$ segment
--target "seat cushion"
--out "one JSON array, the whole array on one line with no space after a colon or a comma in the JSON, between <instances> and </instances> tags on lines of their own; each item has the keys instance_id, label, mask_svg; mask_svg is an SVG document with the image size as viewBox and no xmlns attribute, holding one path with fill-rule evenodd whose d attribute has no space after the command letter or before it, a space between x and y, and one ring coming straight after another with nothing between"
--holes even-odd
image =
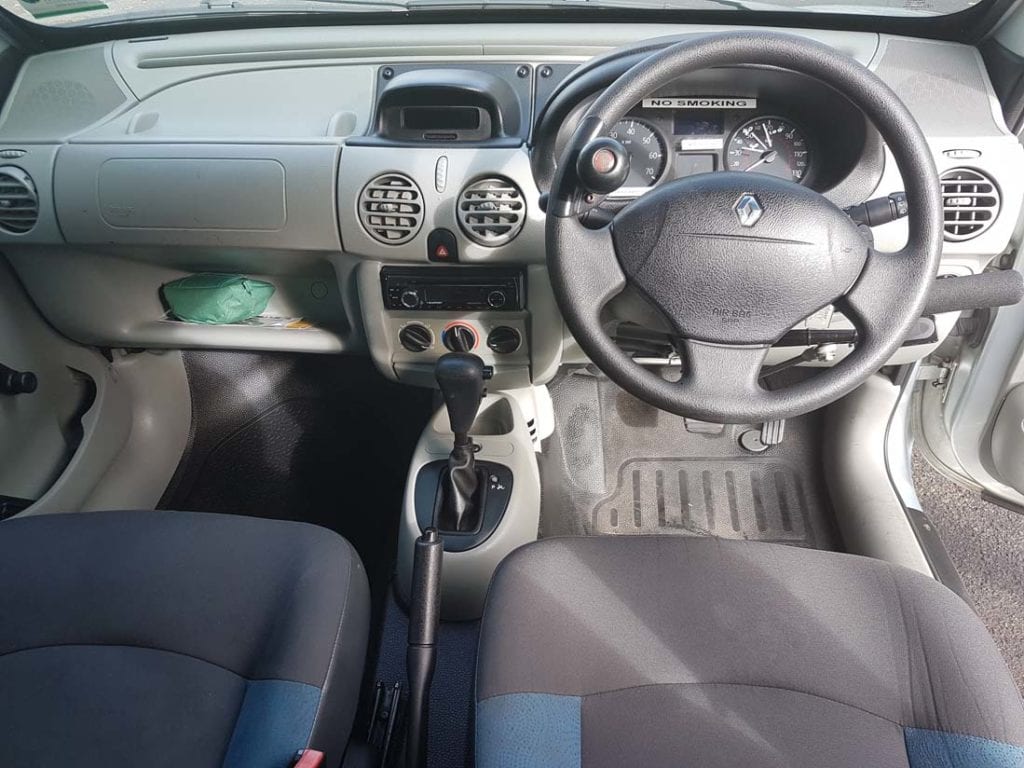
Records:
<instances>
[{"instance_id":1,"label":"seat cushion","mask_svg":"<svg viewBox=\"0 0 1024 768\"><path fill-rule=\"evenodd\" d=\"M173 512L121 511L15 518L0 525L0 766L164 766L178 768L286 768L297 750L310 747L325 752L330 766L339 763L351 728L365 654L369 608L368 586L360 558L344 539L325 529L303 524L232 516Z\"/></svg>"},{"instance_id":2,"label":"seat cushion","mask_svg":"<svg viewBox=\"0 0 1024 768\"><path fill-rule=\"evenodd\" d=\"M482 627L477 686L477 767L542 765L551 768L639 765L658 766L829 768L897 766L916 768L1002 768L1024 766L1024 707L1007 669L985 627L962 600L932 579L876 560L769 544L690 537L595 537L545 540L516 551L499 567L491 586Z\"/></svg>"}]
</instances>

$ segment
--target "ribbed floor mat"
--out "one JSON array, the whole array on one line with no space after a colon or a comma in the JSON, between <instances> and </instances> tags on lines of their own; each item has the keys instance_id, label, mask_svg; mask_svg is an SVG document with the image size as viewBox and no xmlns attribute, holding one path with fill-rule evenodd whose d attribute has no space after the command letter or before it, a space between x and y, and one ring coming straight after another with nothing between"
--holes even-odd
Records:
<instances>
[{"instance_id":1,"label":"ribbed floor mat","mask_svg":"<svg viewBox=\"0 0 1024 768\"><path fill-rule=\"evenodd\" d=\"M604 377L582 369L564 372L549 385L555 412L555 430L539 459L543 489L540 536L610 534L660 534L705 535L778 542L829 550L840 549L820 463L821 427L818 414L787 420L784 442L759 455L747 453L738 446L739 435L753 426L733 425L714 433L638 401Z\"/></svg>"},{"instance_id":2,"label":"ribbed floor mat","mask_svg":"<svg viewBox=\"0 0 1024 768\"><path fill-rule=\"evenodd\" d=\"M595 505L592 520L592 532L600 534L624 533L657 534L686 532L701 535L783 541L815 546L814 534L808 523L808 498L799 473L777 460L752 458L737 460L632 460L622 466L616 492Z\"/></svg>"}]
</instances>

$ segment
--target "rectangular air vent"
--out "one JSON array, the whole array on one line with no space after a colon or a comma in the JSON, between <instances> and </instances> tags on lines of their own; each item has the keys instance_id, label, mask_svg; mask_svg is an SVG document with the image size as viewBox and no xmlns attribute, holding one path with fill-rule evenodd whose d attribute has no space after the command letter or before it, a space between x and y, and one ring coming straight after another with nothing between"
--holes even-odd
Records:
<instances>
[{"instance_id":1,"label":"rectangular air vent","mask_svg":"<svg viewBox=\"0 0 1024 768\"><path fill-rule=\"evenodd\" d=\"M956 168L944 172L940 178L943 202L945 239L949 241L965 241L978 236L992 224L999 212L1000 200L998 189L992 179L977 170L965 168Z\"/></svg>"}]
</instances>

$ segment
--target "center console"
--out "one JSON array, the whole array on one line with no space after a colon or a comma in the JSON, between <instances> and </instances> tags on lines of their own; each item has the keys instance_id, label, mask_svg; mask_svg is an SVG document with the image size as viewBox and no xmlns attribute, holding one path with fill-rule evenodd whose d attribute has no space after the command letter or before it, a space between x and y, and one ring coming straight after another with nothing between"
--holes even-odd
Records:
<instances>
[{"instance_id":1,"label":"center console","mask_svg":"<svg viewBox=\"0 0 1024 768\"><path fill-rule=\"evenodd\" d=\"M345 250L361 256L355 279L370 354L383 374L405 383L441 389L447 407L439 410L423 433L410 466L400 536L397 588L400 598L409 599L416 541L435 528L444 546L440 606L446 620L478 618L493 569L513 549L537 537L540 490L535 451L539 443L537 402L545 399L542 384L553 376L562 357L563 327L546 270L544 255L544 216L525 144L529 132L537 71L519 62L468 65L383 63L376 71L376 103L366 135L348 137L340 158L337 191L338 217ZM485 375L489 395L478 398L476 369Z\"/></svg>"},{"instance_id":2,"label":"center console","mask_svg":"<svg viewBox=\"0 0 1024 768\"><path fill-rule=\"evenodd\" d=\"M395 366L404 371L423 370L447 352L466 352L487 355L493 373L493 365L500 365L505 378L514 370L524 374L528 372L529 356L525 275L521 268L450 267L446 269L384 266L380 272L382 302L388 313L389 336L398 342L391 357Z\"/></svg>"},{"instance_id":3,"label":"center console","mask_svg":"<svg viewBox=\"0 0 1024 768\"><path fill-rule=\"evenodd\" d=\"M475 463L483 484L477 491L479 507L465 522L461 530L441 516L441 489L456 437L446 408L437 410L417 444L407 479L399 538L396 588L400 601L407 603L411 594L415 542L434 520L438 521L444 544L444 562L441 574L441 613L445 620L475 620L482 614L485 595L495 568L512 550L537 539L540 505L540 481L535 454L536 438L548 431L551 416L545 388L528 388L485 395L469 432L475 447Z\"/></svg>"},{"instance_id":4,"label":"center console","mask_svg":"<svg viewBox=\"0 0 1024 768\"><path fill-rule=\"evenodd\" d=\"M544 215L525 143L530 133L535 86L540 75L532 65L513 62L383 64L376 69L376 102L366 135L349 137L340 156L337 190L338 218L345 251L361 256L358 291L371 354L385 375L414 385L433 386L433 364L448 351L473 352L493 371L491 389L518 388L547 380L556 370L561 353L562 325L545 267Z\"/></svg>"}]
</instances>

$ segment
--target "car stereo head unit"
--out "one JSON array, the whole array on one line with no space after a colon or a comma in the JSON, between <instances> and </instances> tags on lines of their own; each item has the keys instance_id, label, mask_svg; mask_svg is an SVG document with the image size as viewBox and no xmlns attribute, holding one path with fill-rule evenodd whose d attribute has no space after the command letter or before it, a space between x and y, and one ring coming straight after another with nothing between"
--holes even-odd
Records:
<instances>
[{"instance_id":1,"label":"car stereo head unit","mask_svg":"<svg viewBox=\"0 0 1024 768\"><path fill-rule=\"evenodd\" d=\"M386 309L406 311L522 311L525 307L524 279L522 270L466 267L410 268L384 267L380 270L383 300Z\"/></svg>"}]
</instances>

